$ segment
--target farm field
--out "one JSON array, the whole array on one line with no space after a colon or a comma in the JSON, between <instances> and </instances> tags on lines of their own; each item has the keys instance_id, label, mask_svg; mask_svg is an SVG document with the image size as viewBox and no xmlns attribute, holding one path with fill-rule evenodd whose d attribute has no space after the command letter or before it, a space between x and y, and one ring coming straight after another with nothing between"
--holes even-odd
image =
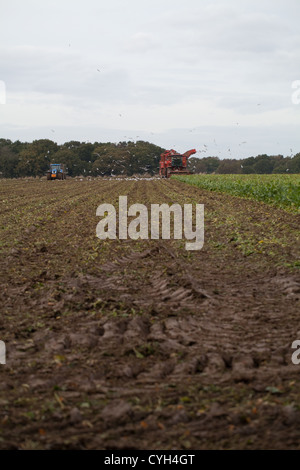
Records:
<instances>
[{"instance_id":1,"label":"farm field","mask_svg":"<svg viewBox=\"0 0 300 470\"><path fill-rule=\"evenodd\" d=\"M300 366L292 363L292 342L300 338L300 277L299 273L300 233L300 214L276 206L186 184L173 178L169 180L74 180L59 181L31 180L1 180L0 195L0 276L0 339L6 342L7 364L0 367L0 449L300 449ZM148 206L153 203L205 204L205 243L200 251L186 251L184 240L99 240L96 236L96 210L99 204L112 202L117 208L119 195L128 195L128 204L140 203Z\"/></svg>"},{"instance_id":2,"label":"farm field","mask_svg":"<svg viewBox=\"0 0 300 470\"><path fill-rule=\"evenodd\" d=\"M290 175L259 175L253 174L251 175L185 175L175 176L176 179L196 186L203 189L214 191L227 192L233 195L243 197L250 198L272 204L289 210L296 213L300 211L300 175L296 174Z\"/></svg>"}]
</instances>

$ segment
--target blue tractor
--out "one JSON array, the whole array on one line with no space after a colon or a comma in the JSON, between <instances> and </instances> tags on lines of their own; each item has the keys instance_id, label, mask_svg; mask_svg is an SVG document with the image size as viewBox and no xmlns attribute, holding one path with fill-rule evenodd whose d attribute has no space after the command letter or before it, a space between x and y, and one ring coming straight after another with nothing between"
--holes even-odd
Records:
<instances>
[{"instance_id":1,"label":"blue tractor","mask_svg":"<svg viewBox=\"0 0 300 470\"><path fill-rule=\"evenodd\" d=\"M53 180L55 179L62 180L66 179L66 175L65 166L62 164L50 164L50 168L47 173L47 180Z\"/></svg>"}]
</instances>

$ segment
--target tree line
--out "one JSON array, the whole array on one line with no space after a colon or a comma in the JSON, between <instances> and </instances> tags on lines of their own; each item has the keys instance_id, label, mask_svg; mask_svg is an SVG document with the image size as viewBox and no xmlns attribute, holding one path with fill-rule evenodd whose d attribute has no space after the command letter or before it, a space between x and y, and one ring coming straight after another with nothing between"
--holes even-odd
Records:
<instances>
[{"instance_id":1,"label":"tree line","mask_svg":"<svg viewBox=\"0 0 300 470\"><path fill-rule=\"evenodd\" d=\"M158 173L160 155L165 149L151 143L143 141L131 142L107 143L70 141L60 145L48 139L35 140L30 143L10 140L1 138L0 143L0 177L13 178L45 175L51 163L62 163L66 165L68 176L104 176L119 175L130 176L136 174L148 174L153 175ZM232 159L221 159L214 157L197 158L193 157L189 159L189 169L195 173L209 173L232 174L243 173L247 174L254 173L262 174L271 173L300 173L300 152L293 157L273 156L261 155L240 160Z\"/></svg>"},{"instance_id":2,"label":"tree line","mask_svg":"<svg viewBox=\"0 0 300 470\"><path fill-rule=\"evenodd\" d=\"M140 141L135 142L103 143L91 143L75 141L70 141L60 145L48 139L35 140L31 143L13 142L7 139L0 139L0 168L1 176L9 178L45 175L51 163L65 163L68 175L73 177L78 175L89 176L129 175L145 173L155 174L158 170L160 155L165 149L148 142Z\"/></svg>"},{"instance_id":3,"label":"tree line","mask_svg":"<svg viewBox=\"0 0 300 470\"><path fill-rule=\"evenodd\" d=\"M277 174L300 173L300 152L291 157L284 157L281 155L273 156L269 156L265 154L260 155L243 159L223 159L221 160L217 157L207 157L198 159L193 157L189 159L189 168L194 173L205 173L228 174Z\"/></svg>"}]
</instances>

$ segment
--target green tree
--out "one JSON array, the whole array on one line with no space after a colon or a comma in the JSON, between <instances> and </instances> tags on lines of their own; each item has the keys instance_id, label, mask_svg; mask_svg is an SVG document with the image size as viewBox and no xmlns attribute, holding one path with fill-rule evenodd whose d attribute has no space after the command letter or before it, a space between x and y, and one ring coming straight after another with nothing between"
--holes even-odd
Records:
<instances>
[{"instance_id":1,"label":"green tree","mask_svg":"<svg viewBox=\"0 0 300 470\"><path fill-rule=\"evenodd\" d=\"M16 168L18 164L19 160L19 157L12 151L11 147L7 145L8 146L0 146L0 176L6 178L12 178L16 176Z\"/></svg>"},{"instance_id":2,"label":"green tree","mask_svg":"<svg viewBox=\"0 0 300 470\"><path fill-rule=\"evenodd\" d=\"M200 158L196 157L192 157L188 159L188 167L192 172L197 173L208 173L210 174L216 172L220 163L220 159L217 157L208 157Z\"/></svg>"},{"instance_id":3,"label":"green tree","mask_svg":"<svg viewBox=\"0 0 300 470\"><path fill-rule=\"evenodd\" d=\"M290 166L291 168L289 170L290 173L300 173L300 153L298 153L291 159Z\"/></svg>"},{"instance_id":4,"label":"green tree","mask_svg":"<svg viewBox=\"0 0 300 470\"><path fill-rule=\"evenodd\" d=\"M73 147L74 148L67 148L63 146L52 156L51 163L61 163L65 165L68 176L75 176L87 174L89 170L89 163L81 160L78 155L78 149Z\"/></svg>"},{"instance_id":5,"label":"green tree","mask_svg":"<svg viewBox=\"0 0 300 470\"><path fill-rule=\"evenodd\" d=\"M268 174L272 173L275 163L272 159L272 158L265 154L261 155L260 155L255 158L255 162L253 166L254 170L255 173L260 174Z\"/></svg>"},{"instance_id":6,"label":"green tree","mask_svg":"<svg viewBox=\"0 0 300 470\"><path fill-rule=\"evenodd\" d=\"M16 169L16 176L40 176L45 174L49 167L49 163L51 160L52 155L56 152L58 147L56 143L50 140L46 139L42 139L40 140L36 140L31 143L25 145L23 149L20 151L19 158L19 162Z\"/></svg>"},{"instance_id":7,"label":"green tree","mask_svg":"<svg viewBox=\"0 0 300 470\"><path fill-rule=\"evenodd\" d=\"M241 173L242 168L241 167L241 160L231 159L225 159L220 162L220 163L216 172L216 173L221 174L237 174Z\"/></svg>"}]
</instances>

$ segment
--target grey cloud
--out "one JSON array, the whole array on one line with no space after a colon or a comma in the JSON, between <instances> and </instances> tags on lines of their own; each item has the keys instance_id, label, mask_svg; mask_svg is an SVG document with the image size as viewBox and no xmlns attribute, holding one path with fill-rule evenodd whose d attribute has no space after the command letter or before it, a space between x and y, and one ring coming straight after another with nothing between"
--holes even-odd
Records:
<instances>
[{"instance_id":1,"label":"grey cloud","mask_svg":"<svg viewBox=\"0 0 300 470\"><path fill-rule=\"evenodd\" d=\"M130 98L131 83L128 73L125 69L116 68L107 71L102 65L98 65L96 58L92 61L85 58L79 53L36 47L25 47L0 49L0 58L2 65L2 76L5 81L10 92L34 92L44 94L50 94L61 95L61 101L69 103L73 100L74 104L80 103L84 104L94 102L99 100L103 102L115 102Z\"/></svg>"},{"instance_id":2,"label":"grey cloud","mask_svg":"<svg viewBox=\"0 0 300 470\"><path fill-rule=\"evenodd\" d=\"M133 35L125 42L124 47L124 52L131 52L140 54L141 53L145 53L149 51L157 50L160 46L159 41L155 35L145 32L138 32Z\"/></svg>"},{"instance_id":3,"label":"grey cloud","mask_svg":"<svg viewBox=\"0 0 300 470\"><path fill-rule=\"evenodd\" d=\"M137 0L101 2L95 0L45 1L38 9L36 1L30 0L26 2L12 0L5 3L2 17L0 59L1 66L0 79L5 81L8 95L17 97L23 93L25 106L31 99L32 93L39 94L35 105L41 104L41 122L45 117L42 100L60 109L68 108L68 117L76 123L82 110L92 123L97 110L103 105L106 113L117 113L116 109L137 106L141 114L150 115L148 123L149 131L155 123L154 107L172 110L174 105L189 104L178 109L190 110L190 103L209 102L217 120L221 121L227 110L230 120L233 113L253 121L253 126L259 135L263 134L253 117L267 111L277 113L289 107L291 123L299 122L299 107L291 105L291 82L299 79L300 37L298 25L300 9L299 0L254 0L250 2L242 0L190 0L186 2L179 0ZM172 135L184 139L189 115L183 113L180 117L182 133L174 130L164 136L167 140ZM6 118L4 111L2 121L14 125L12 114ZM126 130L126 120L122 118L124 131L120 130L123 135L134 133ZM139 117L136 116L137 135L141 135ZM216 127L214 132L222 134L222 129ZM30 135L40 132L36 126ZM298 134L293 139L300 144ZM14 133L17 139L19 134L15 127ZM82 126L82 137L87 130ZM14 118L20 123L19 115ZM195 107L194 116L199 112Z\"/></svg>"}]
</instances>

